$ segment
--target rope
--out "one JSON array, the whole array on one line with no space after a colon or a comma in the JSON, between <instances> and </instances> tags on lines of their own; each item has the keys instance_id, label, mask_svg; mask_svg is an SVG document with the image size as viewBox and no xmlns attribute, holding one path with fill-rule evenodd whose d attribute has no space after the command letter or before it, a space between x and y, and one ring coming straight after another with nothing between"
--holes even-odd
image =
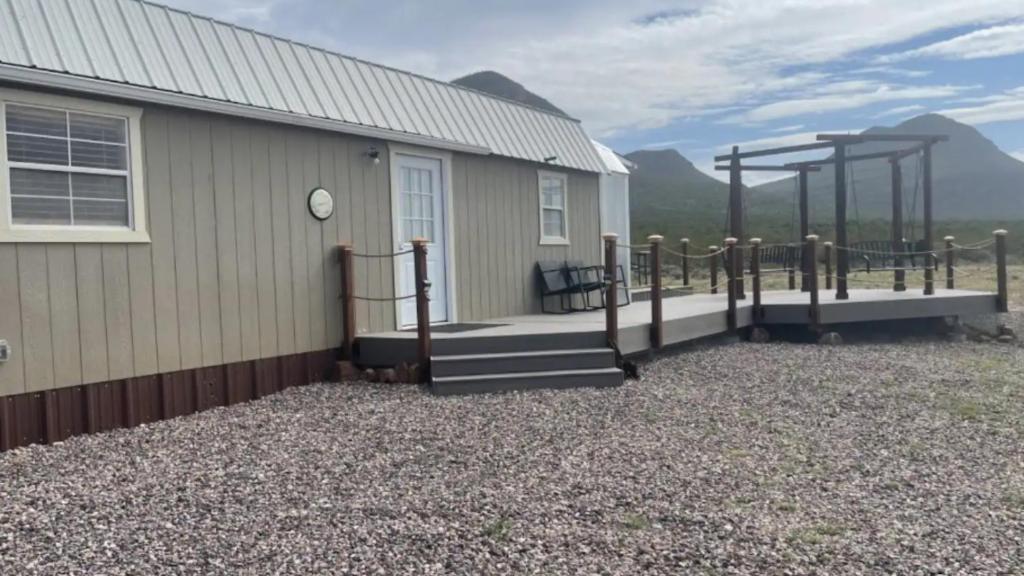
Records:
<instances>
[{"instance_id":1,"label":"rope","mask_svg":"<svg viewBox=\"0 0 1024 576\"><path fill-rule=\"evenodd\" d=\"M841 251L853 252L860 254L871 254L887 256L912 256L935 255L951 251L951 249L942 248L930 251L910 252L875 251L863 249L840 246L836 245L834 248Z\"/></svg>"},{"instance_id":2,"label":"rope","mask_svg":"<svg viewBox=\"0 0 1024 576\"><path fill-rule=\"evenodd\" d=\"M413 250L408 250L400 252L387 254L370 254L352 253L352 256L361 258L372 259L392 258L410 254L414 252Z\"/></svg>"},{"instance_id":3,"label":"rope","mask_svg":"<svg viewBox=\"0 0 1024 576\"><path fill-rule=\"evenodd\" d=\"M637 245L625 244L618 244L614 245L618 248L623 249L635 250L640 249L649 248L651 244L641 244Z\"/></svg>"},{"instance_id":4,"label":"rope","mask_svg":"<svg viewBox=\"0 0 1024 576\"><path fill-rule=\"evenodd\" d=\"M400 297L375 297L353 296L352 298L356 300L372 302L390 302L406 300L416 298L416 294L409 295Z\"/></svg>"},{"instance_id":5,"label":"rope","mask_svg":"<svg viewBox=\"0 0 1024 576\"><path fill-rule=\"evenodd\" d=\"M967 245L962 245L954 243L952 245L954 248L962 250L982 250L996 243L994 239L991 239Z\"/></svg>"},{"instance_id":6,"label":"rope","mask_svg":"<svg viewBox=\"0 0 1024 576\"><path fill-rule=\"evenodd\" d=\"M724 248L712 253L699 254L684 254L663 246L659 249L668 254L679 257L694 260L713 257L725 252Z\"/></svg>"}]
</instances>

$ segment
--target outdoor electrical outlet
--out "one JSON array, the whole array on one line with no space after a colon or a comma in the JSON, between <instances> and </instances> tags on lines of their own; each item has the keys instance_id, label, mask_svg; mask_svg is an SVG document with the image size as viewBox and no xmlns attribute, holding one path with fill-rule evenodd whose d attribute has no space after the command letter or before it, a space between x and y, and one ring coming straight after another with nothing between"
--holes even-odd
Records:
<instances>
[{"instance_id":1,"label":"outdoor electrical outlet","mask_svg":"<svg viewBox=\"0 0 1024 576\"><path fill-rule=\"evenodd\" d=\"M6 340L0 340L0 363L7 362L10 358L10 346Z\"/></svg>"}]
</instances>

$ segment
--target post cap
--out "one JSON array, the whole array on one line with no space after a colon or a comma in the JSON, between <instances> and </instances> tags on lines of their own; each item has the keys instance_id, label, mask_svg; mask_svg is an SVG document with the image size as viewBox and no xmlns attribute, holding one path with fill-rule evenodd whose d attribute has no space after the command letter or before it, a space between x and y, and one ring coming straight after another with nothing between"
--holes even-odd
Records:
<instances>
[{"instance_id":1,"label":"post cap","mask_svg":"<svg viewBox=\"0 0 1024 576\"><path fill-rule=\"evenodd\" d=\"M810 234L812 235L807 235L804 239L808 241L812 241L816 242L819 238L819 236L814 234ZM830 245L830 243L826 243L826 245Z\"/></svg>"},{"instance_id":2,"label":"post cap","mask_svg":"<svg viewBox=\"0 0 1024 576\"><path fill-rule=\"evenodd\" d=\"M665 239L662 235L651 235L649 236L648 237L648 241L655 244L660 243Z\"/></svg>"},{"instance_id":3,"label":"post cap","mask_svg":"<svg viewBox=\"0 0 1024 576\"><path fill-rule=\"evenodd\" d=\"M1000 229L993 231L993 235L998 236L1005 236L1008 234L1007 230L1003 229Z\"/></svg>"},{"instance_id":4,"label":"post cap","mask_svg":"<svg viewBox=\"0 0 1024 576\"><path fill-rule=\"evenodd\" d=\"M751 238L748 242L752 245L757 245L761 244L762 240L761 238Z\"/></svg>"},{"instance_id":5,"label":"post cap","mask_svg":"<svg viewBox=\"0 0 1024 576\"><path fill-rule=\"evenodd\" d=\"M601 235L604 240L617 240L619 236L617 233L608 232Z\"/></svg>"},{"instance_id":6,"label":"post cap","mask_svg":"<svg viewBox=\"0 0 1024 576\"><path fill-rule=\"evenodd\" d=\"M681 240L680 238L680 243L685 244L689 244L690 240L689 238L682 238Z\"/></svg>"},{"instance_id":7,"label":"post cap","mask_svg":"<svg viewBox=\"0 0 1024 576\"><path fill-rule=\"evenodd\" d=\"M955 240L954 236L948 235L944 237L944 241L949 242L951 242Z\"/></svg>"},{"instance_id":8,"label":"post cap","mask_svg":"<svg viewBox=\"0 0 1024 576\"><path fill-rule=\"evenodd\" d=\"M833 243L829 241L827 241L822 244L826 247L832 247L833 245Z\"/></svg>"},{"instance_id":9,"label":"post cap","mask_svg":"<svg viewBox=\"0 0 1024 576\"><path fill-rule=\"evenodd\" d=\"M729 237L724 240L725 245L729 246L733 246L737 244L737 239L732 237Z\"/></svg>"},{"instance_id":10,"label":"post cap","mask_svg":"<svg viewBox=\"0 0 1024 576\"><path fill-rule=\"evenodd\" d=\"M338 245L339 249L346 250L353 250L353 243L351 242L346 241L344 242L340 242Z\"/></svg>"},{"instance_id":11,"label":"post cap","mask_svg":"<svg viewBox=\"0 0 1024 576\"><path fill-rule=\"evenodd\" d=\"M429 242L427 238L421 237L416 237L411 240L411 241L413 245L425 245Z\"/></svg>"}]
</instances>

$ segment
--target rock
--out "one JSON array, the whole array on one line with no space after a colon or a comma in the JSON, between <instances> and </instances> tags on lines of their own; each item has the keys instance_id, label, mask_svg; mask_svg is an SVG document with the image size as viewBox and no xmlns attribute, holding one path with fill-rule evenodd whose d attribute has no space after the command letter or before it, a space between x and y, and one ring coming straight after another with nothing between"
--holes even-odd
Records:
<instances>
[{"instance_id":1,"label":"rock","mask_svg":"<svg viewBox=\"0 0 1024 576\"><path fill-rule=\"evenodd\" d=\"M1005 324L1001 324L997 326L997 333L999 337L1006 336L1015 337L1015 333L1010 327Z\"/></svg>"},{"instance_id":2,"label":"rock","mask_svg":"<svg viewBox=\"0 0 1024 576\"><path fill-rule=\"evenodd\" d=\"M418 364L413 364L408 367L407 380L404 382L411 384L420 384L420 373Z\"/></svg>"},{"instance_id":3,"label":"rock","mask_svg":"<svg viewBox=\"0 0 1024 576\"><path fill-rule=\"evenodd\" d=\"M377 382L378 375L376 370L371 368L367 368L369 369L364 370L362 374L364 380L368 382Z\"/></svg>"},{"instance_id":4,"label":"rock","mask_svg":"<svg viewBox=\"0 0 1024 576\"><path fill-rule=\"evenodd\" d=\"M818 343L822 345L842 345L843 341L842 337L836 332L826 332L819 338Z\"/></svg>"},{"instance_id":5,"label":"rock","mask_svg":"<svg viewBox=\"0 0 1024 576\"><path fill-rule=\"evenodd\" d=\"M756 326L751 329L749 338L750 342L757 343L765 343L769 342L771 338L769 332L764 327Z\"/></svg>"},{"instance_id":6,"label":"rock","mask_svg":"<svg viewBox=\"0 0 1024 576\"><path fill-rule=\"evenodd\" d=\"M998 336L996 340L998 343L1009 344L1015 343L1016 339L1013 335L1009 334L1003 334Z\"/></svg>"},{"instance_id":7,"label":"rock","mask_svg":"<svg viewBox=\"0 0 1024 576\"><path fill-rule=\"evenodd\" d=\"M358 368L350 361L340 361L336 363L336 373L340 382L350 382L358 379L360 372Z\"/></svg>"},{"instance_id":8,"label":"rock","mask_svg":"<svg viewBox=\"0 0 1024 576\"><path fill-rule=\"evenodd\" d=\"M399 382L396 369L385 369L381 370L378 376L378 380L380 383L391 384L395 384Z\"/></svg>"}]
</instances>

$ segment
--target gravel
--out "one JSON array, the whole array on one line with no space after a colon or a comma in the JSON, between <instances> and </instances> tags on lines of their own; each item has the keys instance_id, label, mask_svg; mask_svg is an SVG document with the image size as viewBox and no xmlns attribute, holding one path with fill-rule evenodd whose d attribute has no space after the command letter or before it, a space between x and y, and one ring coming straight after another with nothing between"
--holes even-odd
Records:
<instances>
[{"instance_id":1,"label":"gravel","mask_svg":"<svg viewBox=\"0 0 1024 576\"><path fill-rule=\"evenodd\" d=\"M693 347L643 366L643 379L617 389L434 398L413 387L327 384L298 388L259 401L137 428L0 454L0 574L812 574L987 574L1024 572L1024 347L920 340L897 345L855 344L832 347L775 343Z\"/></svg>"}]
</instances>

